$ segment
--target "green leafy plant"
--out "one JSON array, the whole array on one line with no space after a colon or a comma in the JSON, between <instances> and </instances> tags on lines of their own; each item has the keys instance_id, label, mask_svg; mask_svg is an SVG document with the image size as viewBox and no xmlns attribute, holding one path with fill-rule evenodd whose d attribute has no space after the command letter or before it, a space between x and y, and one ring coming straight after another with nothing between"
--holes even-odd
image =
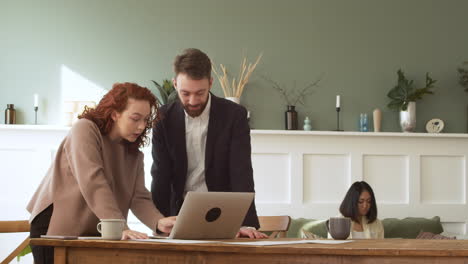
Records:
<instances>
[{"instance_id":1,"label":"green leafy plant","mask_svg":"<svg viewBox=\"0 0 468 264\"><path fill-rule=\"evenodd\" d=\"M156 97L157 97L159 107L160 106L170 103L178 99L176 88L173 85L172 81L165 79L161 85L157 82L153 80L151 81L155 84L156 88L152 90Z\"/></svg>"},{"instance_id":2,"label":"green leafy plant","mask_svg":"<svg viewBox=\"0 0 468 264\"><path fill-rule=\"evenodd\" d=\"M459 75L460 73L459 84L461 85L465 88L464 91L467 92L468 92L468 68L459 67L458 69ZM467 61L463 63L463 64L468 66L468 61Z\"/></svg>"},{"instance_id":3,"label":"green leafy plant","mask_svg":"<svg viewBox=\"0 0 468 264\"><path fill-rule=\"evenodd\" d=\"M426 73L425 87L421 88L415 88L413 80L408 80L405 76L403 71L400 68L397 73L398 75L398 82L396 86L389 91L387 95L391 100L391 102L387 106L391 109L399 111L406 111L408 106L408 102L413 102L422 98L424 94L434 94L430 89L434 88L436 81L429 77L429 73Z\"/></svg>"}]
</instances>

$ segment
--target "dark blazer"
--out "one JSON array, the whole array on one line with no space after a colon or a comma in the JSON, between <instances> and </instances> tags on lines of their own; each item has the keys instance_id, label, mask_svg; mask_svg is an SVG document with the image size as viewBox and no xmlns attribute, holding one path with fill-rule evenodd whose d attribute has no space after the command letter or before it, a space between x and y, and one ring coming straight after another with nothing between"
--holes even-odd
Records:
<instances>
[{"instance_id":1,"label":"dark blazer","mask_svg":"<svg viewBox=\"0 0 468 264\"><path fill-rule=\"evenodd\" d=\"M232 102L215 96L211 93L211 105L207 136L205 156L205 180L209 191L228 192L254 192L253 170L251 160L250 130L247 119L247 112L245 108ZM185 114L182 104L178 100L168 105L164 105L160 109L161 119L153 129L152 146L153 165L151 171L153 180L151 187L153 201L161 213L166 216L177 215L183 203L183 195L187 174L187 158L185 132ZM259 224L254 202L253 202L242 225L259 228Z\"/></svg>"}]
</instances>

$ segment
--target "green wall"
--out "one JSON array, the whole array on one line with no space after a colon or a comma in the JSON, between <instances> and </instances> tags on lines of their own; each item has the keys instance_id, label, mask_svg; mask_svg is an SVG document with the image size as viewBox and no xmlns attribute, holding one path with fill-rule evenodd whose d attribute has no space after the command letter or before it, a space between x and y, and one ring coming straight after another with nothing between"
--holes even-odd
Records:
<instances>
[{"instance_id":1,"label":"green wall","mask_svg":"<svg viewBox=\"0 0 468 264\"><path fill-rule=\"evenodd\" d=\"M259 129L283 129L285 104L279 94L260 76L265 75L282 84L303 86L322 76L320 84L298 109L301 123L305 115L309 115L314 130L331 130L335 128L335 95L341 94L343 125L345 130L357 130L357 120L360 112L370 113L377 107L383 110L383 131L399 131L398 114L387 109L388 98L386 94L396 82L396 70L401 67L409 77L422 86L426 70L438 81L435 94L424 97L417 105L418 131L423 131L426 120L437 117L446 121L446 132L464 133L466 129L468 94L458 85L456 67L468 58L467 10L468 1L460 0L387 0L322 0L293 0L289 1L245 0L228 1L216 0L179 1L143 0L72 1L66 0L0 0L0 110L4 109L7 103L14 103L18 111L18 122L32 124L34 117L32 107L34 92L41 95L40 124L56 124L60 122L61 66L66 66L97 85L107 89L115 82L131 81L151 87L150 79L172 78L172 59L186 47L197 47L206 52L215 62L225 64L236 72L243 54L253 60L262 51L264 56L242 97L242 102L252 113L251 127ZM217 80L212 91L217 95L223 95ZM0 123L4 121L2 113Z\"/></svg>"}]
</instances>

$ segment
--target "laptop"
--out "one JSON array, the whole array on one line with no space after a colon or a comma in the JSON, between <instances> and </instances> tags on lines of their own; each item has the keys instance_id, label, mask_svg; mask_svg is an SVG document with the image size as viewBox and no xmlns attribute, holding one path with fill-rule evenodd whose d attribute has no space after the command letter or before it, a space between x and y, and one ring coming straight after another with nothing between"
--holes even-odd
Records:
<instances>
[{"instance_id":1,"label":"laptop","mask_svg":"<svg viewBox=\"0 0 468 264\"><path fill-rule=\"evenodd\" d=\"M254 197L254 193L229 192L188 192L169 237L173 239L231 239L235 237L240 228L249 208L253 201Z\"/></svg>"}]
</instances>

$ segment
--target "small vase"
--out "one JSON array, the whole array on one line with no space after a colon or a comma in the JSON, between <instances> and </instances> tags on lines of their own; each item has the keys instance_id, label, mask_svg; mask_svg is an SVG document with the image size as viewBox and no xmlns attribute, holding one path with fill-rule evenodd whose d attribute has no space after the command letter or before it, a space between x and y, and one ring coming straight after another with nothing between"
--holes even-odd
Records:
<instances>
[{"instance_id":1,"label":"small vase","mask_svg":"<svg viewBox=\"0 0 468 264\"><path fill-rule=\"evenodd\" d=\"M382 112L381 110L377 108L373 112L373 116L374 132L381 132L381 128Z\"/></svg>"},{"instance_id":2,"label":"small vase","mask_svg":"<svg viewBox=\"0 0 468 264\"><path fill-rule=\"evenodd\" d=\"M298 115L296 111L295 110L295 106L289 105L287 106L287 110L285 113L285 129L288 130L297 130L298 128Z\"/></svg>"},{"instance_id":3,"label":"small vase","mask_svg":"<svg viewBox=\"0 0 468 264\"><path fill-rule=\"evenodd\" d=\"M225 97L225 99L226 99L233 102L237 104L240 104L240 98L238 97ZM249 123L250 121L250 112L251 111L247 110L247 119Z\"/></svg>"},{"instance_id":4,"label":"small vase","mask_svg":"<svg viewBox=\"0 0 468 264\"><path fill-rule=\"evenodd\" d=\"M414 102L409 102L408 105L407 109L404 111L400 111L400 125L402 129L403 132L414 132L416 128L416 103Z\"/></svg>"},{"instance_id":5,"label":"small vase","mask_svg":"<svg viewBox=\"0 0 468 264\"><path fill-rule=\"evenodd\" d=\"M235 103L240 104L240 98L238 97L225 97L225 99L229 100Z\"/></svg>"},{"instance_id":6,"label":"small vase","mask_svg":"<svg viewBox=\"0 0 468 264\"><path fill-rule=\"evenodd\" d=\"M7 108L5 110L5 124L16 124L16 110L14 108L14 104L7 104Z\"/></svg>"},{"instance_id":7,"label":"small vase","mask_svg":"<svg viewBox=\"0 0 468 264\"><path fill-rule=\"evenodd\" d=\"M306 117L304 121L303 129L306 131L311 131L312 129L311 122L309 118L310 117Z\"/></svg>"}]
</instances>

